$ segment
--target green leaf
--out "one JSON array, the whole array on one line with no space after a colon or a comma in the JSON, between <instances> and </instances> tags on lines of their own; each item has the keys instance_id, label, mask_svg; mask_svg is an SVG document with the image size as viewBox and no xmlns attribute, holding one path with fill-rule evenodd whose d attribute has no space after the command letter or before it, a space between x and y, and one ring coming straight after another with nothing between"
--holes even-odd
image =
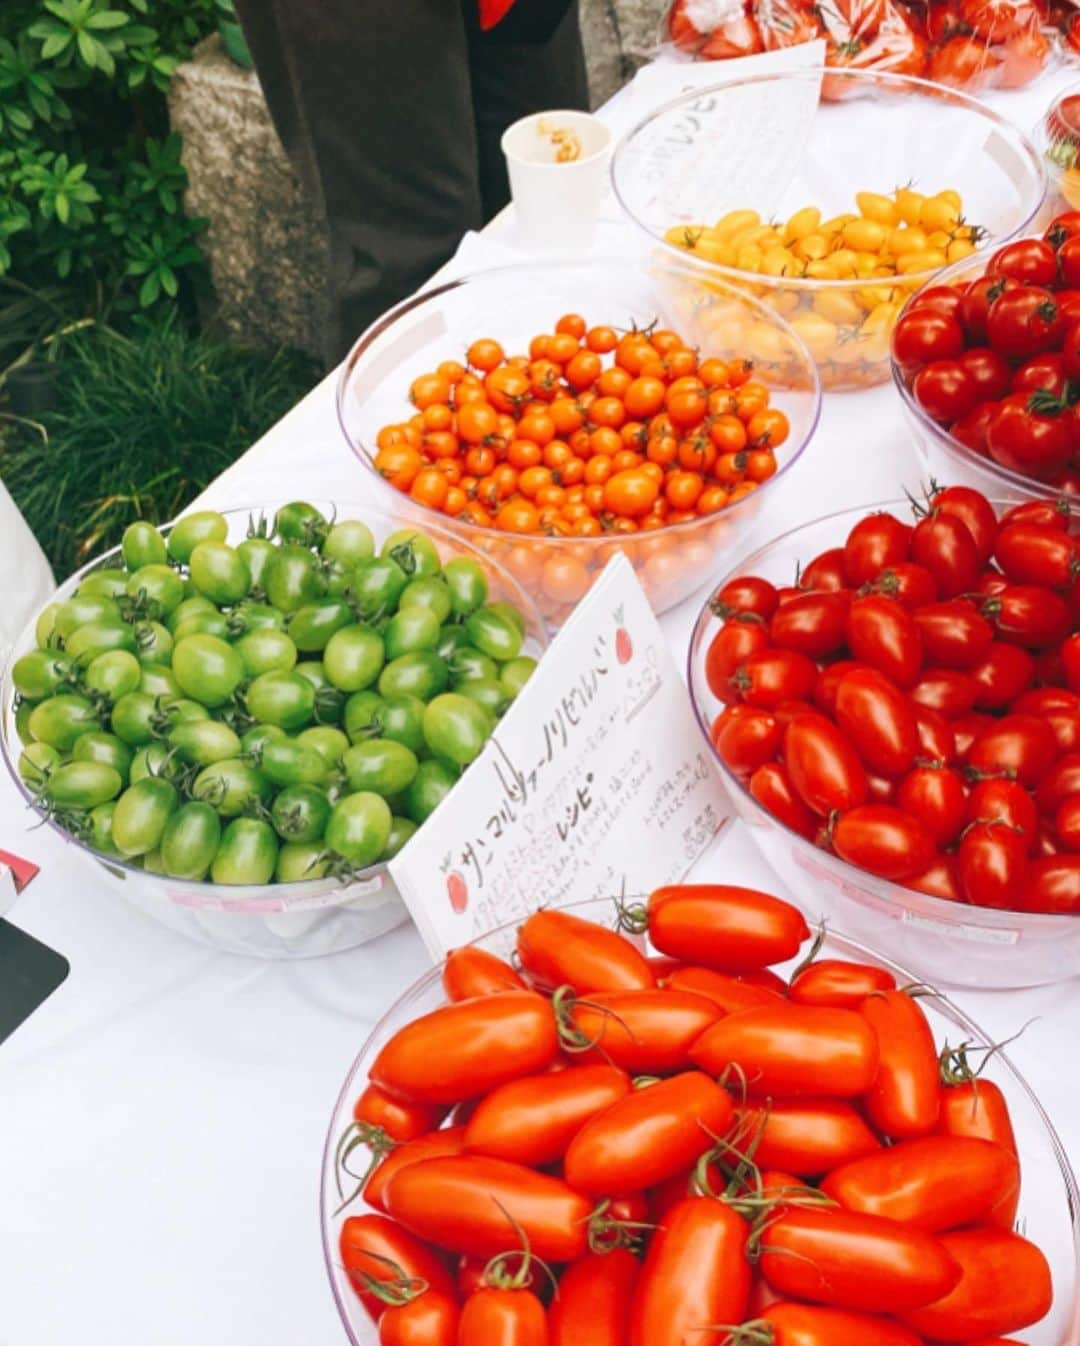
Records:
<instances>
[{"instance_id":1,"label":"green leaf","mask_svg":"<svg viewBox=\"0 0 1080 1346\"><path fill-rule=\"evenodd\" d=\"M115 29L127 25L130 21L128 15L118 10L104 10L92 14L87 20L87 27L98 30L103 29Z\"/></svg>"},{"instance_id":2,"label":"green leaf","mask_svg":"<svg viewBox=\"0 0 1080 1346\"><path fill-rule=\"evenodd\" d=\"M178 281L176 276L172 269L166 266L159 268L157 273L159 277L162 288L169 297L175 298L178 292Z\"/></svg>"},{"instance_id":3,"label":"green leaf","mask_svg":"<svg viewBox=\"0 0 1080 1346\"><path fill-rule=\"evenodd\" d=\"M148 307L156 301L160 294L161 285L156 270L148 275L139 290L139 303L144 308Z\"/></svg>"},{"instance_id":4,"label":"green leaf","mask_svg":"<svg viewBox=\"0 0 1080 1346\"><path fill-rule=\"evenodd\" d=\"M68 197L62 192L58 192L54 198L53 203L57 219L63 224L67 224L70 218L70 205Z\"/></svg>"},{"instance_id":5,"label":"green leaf","mask_svg":"<svg viewBox=\"0 0 1080 1346\"><path fill-rule=\"evenodd\" d=\"M76 35L78 51L82 60L88 67L93 68L98 65L98 57L99 45L93 37L83 29L79 29Z\"/></svg>"},{"instance_id":6,"label":"green leaf","mask_svg":"<svg viewBox=\"0 0 1080 1346\"><path fill-rule=\"evenodd\" d=\"M60 32L54 32L45 38L41 51L42 59L49 60L61 53L69 46L72 40L72 34L66 31Z\"/></svg>"}]
</instances>

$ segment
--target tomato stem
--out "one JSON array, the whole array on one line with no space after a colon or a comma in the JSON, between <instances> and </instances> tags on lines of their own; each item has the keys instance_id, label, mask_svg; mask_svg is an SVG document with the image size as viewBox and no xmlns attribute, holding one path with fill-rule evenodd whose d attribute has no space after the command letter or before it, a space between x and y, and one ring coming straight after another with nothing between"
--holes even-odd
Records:
<instances>
[{"instance_id":1,"label":"tomato stem","mask_svg":"<svg viewBox=\"0 0 1080 1346\"><path fill-rule=\"evenodd\" d=\"M342 1134L335 1151L335 1183L340 1203L333 1213L336 1216L360 1195L375 1169L397 1144L382 1127L353 1121ZM362 1174L349 1167L348 1161L354 1151L361 1146L367 1146L371 1151L371 1160ZM341 1179L342 1173L354 1180L356 1185L347 1197Z\"/></svg>"}]
</instances>

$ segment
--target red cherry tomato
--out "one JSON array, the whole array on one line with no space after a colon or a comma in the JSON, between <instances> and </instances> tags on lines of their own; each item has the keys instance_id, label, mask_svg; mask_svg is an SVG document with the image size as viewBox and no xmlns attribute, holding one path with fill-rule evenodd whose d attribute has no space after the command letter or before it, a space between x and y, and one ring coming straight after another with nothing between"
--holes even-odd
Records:
<instances>
[{"instance_id":1,"label":"red cherry tomato","mask_svg":"<svg viewBox=\"0 0 1080 1346\"><path fill-rule=\"evenodd\" d=\"M941 285L929 287L913 296L910 302L909 311L920 309L931 309L952 317L959 317L963 292L963 287Z\"/></svg>"},{"instance_id":2,"label":"red cherry tomato","mask_svg":"<svg viewBox=\"0 0 1080 1346\"><path fill-rule=\"evenodd\" d=\"M946 425L967 415L982 398L978 387L960 359L934 360L920 369L913 378L912 391L920 405L933 420Z\"/></svg>"},{"instance_id":3,"label":"red cherry tomato","mask_svg":"<svg viewBox=\"0 0 1080 1346\"><path fill-rule=\"evenodd\" d=\"M937 848L943 848L955 840L967 820L967 794L962 777L948 767L935 765L915 767L900 783L897 793L897 805L905 813L918 820L929 834Z\"/></svg>"},{"instance_id":4,"label":"red cherry tomato","mask_svg":"<svg viewBox=\"0 0 1080 1346\"><path fill-rule=\"evenodd\" d=\"M950 515L963 524L974 541L979 564L984 565L990 558L998 526L994 508L983 494L971 488L962 486L951 486L935 491L932 497L932 506L936 513ZM968 351L965 355L970 356L974 352Z\"/></svg>"},{"instance_id":5,"label":"red cherry tomato","mask_svg":"<svg viewBox=\"0 0 1080 1346\"><path fill-rule=\"evenodd\" d=\"M891 679L874 668L850 670L840 681L837 688L835 714L837 724L853 745L865 766L870 770L890 777L898 776L911 769L918 749L918 729L910 702Z\"/></svg>"},{"instance_id":6,"label":"red cherry tomato","mask_svg":"<svg viewBox=\"0 0 1080 1346\"><path fill-rule=\"evenodd\" d=\"M980 567L979 550L971 533L964 522L955 514L941 509L936 509L916 525L912 538L911 559L931 572L937 582L942 598L953 598L972 590L977 580Z\"/></svg>"},{"instance_id":7,"label":"red cherry tomato","mask_svg":"<svg viewBox=\"0 0 1080 1346\"><path fill-rule=\"evenodd\" d=\"M967 757L969 769L985 775L1006 773L1028 788L1034 788L1048 771L1056 756L1056 742L1049 726L1041 718L1025 715L1006 715L976 739Z\"/></svg>"},{"instance_id":8,"label":"red cherry tomato","mask_svg":"<svg viewBox=\"0 0 1080 1346\"><path fill-rule=\"evenodd\" d=\"M1006 358L1023 359L1052 348L1061 335L1062 320L1052 292L1045 288L1034 286L1021 286L1000 294L990 307L987 319L987 335L990 346Z\"/></svg>"},{"instance_id":9,"label":"red cherry tomato","mask_svg":"<svg viewBox=\"0 0 1080 1346\"><path fill-rule=\"evenodd\" d=\"M980 610L993 624L999 637L1030 649L1039 650L1059 646L1069 631L1071 616L1068 604L1052 590L1036 585L1007 585L984 601Z\"/></svg>"},{"instance_id":10,"label":"red cherry tomato","mask_svg":"<svg viewBox=\"0 0 1080 1346\"><path fill-rule=\"evenodd\" d=\"M770 644L768 624L754 616L735 616L727 621L711 640L706 654L705 667L706 679L715 696L723 700L731 700L729 681L742 663L752 655L768 648Z\"/></svg>"},{"instance_id":11,"label":"red cherry tomato","mask_svg":"<svg viewBox=\"0 0 1080 1346\"><path fill-rule=\"evenodd\" d=\"M823 552L802 569L799 581L799 589L806 590L839 591L847 587L844 548L836 547Z\"/></svg>"},{"instance_id":12,"label":"red cherry tomato","mask_svg":"<svg viewBox=\"0 0 1080 1346\"><path fill-rule=\"evenodd\" d=\"M604 1253L587 1253L567 1267L560 1278L558 1295L553 1298L549 1311L550 1346L624 1346L629 1333L631 1304L640 1268L639 1260L627 1249L616 1248Z\"/></svg>"},{"instance_id":13,"label":"red cherry tomato","mask_svg":"<svg viewBox=\"0 0 1080 1346\"><path fill-rule=\"evenodd\" d=\"M356 1101L353 1111L354 1120L367 1126L379 1128L396 1143L412 1141L434 1130L446 1114L446 1108L442 1106L407 1103L388 1094L374 1084L369 1084Z\"/></svg>"},{"instance_id":14,"label":"red cherry tomato","mask_svg":"<svg viewBox=\"0 0 1080 1346\"><path fill-rule=\"evenodd\" d=\"M1018 283L1010 278L986 275L970 283L961 298L958 316L969 339L975 344L984 345L988 339L988 319L990 309L1000 296L1010 290L1018 288Z\"/></svg>"},{"instance_id":15,"label":"red cherry tomato","mask_svg":"<svg viewBox=\"0 0 1080 1346\"><path fill-rule=\"evenodd\" d=\"M458 1339L459 1308L455 1297L428 1289L405 1303L389 1307L380 1317L378 1329L380 1346L456 1346Z\"/></svg>"},{"instance_id":16,"label":"red cherry tomato","mask_svg":"<svg viewBox=\"0 0 1080 1346\"><path fill-rule=\"evenodd\" d=\"M974 387L977 401L997 401L1010 390L1013 376L1012 368L1004 358L989 347L975 346L965 350L959 358L959 362L967 373Z\"/></svg>"},{"instance_id":17,"label":"red cherry tomato","mask_svg":"<svg viewBox=\"0 0 1080 1346\"><path fill-rule=\"evenodd\" d=\"M656 979L644 955L624 936L571 913L554 910L540 910L526 919L518 928L516 942L518 956L530 980L548 991L569 984L578 995L652 988Z\"/></svg>"},{"instance_id":18,"label":"red cherry tomato","mask_svg":"<svg viewBox=\"0 0 1080 1346\"><path fill-rule=\"evenodd\" d=\"M951 855L938 855L928 868L920 874L908 879L904 885L908 888L947 901L959 902L963 899L960 891L955 857Z\"/></svg>"},{"instance_id":19,"label":"red cherry tomato","mask_svg":"<svg viewBox=\"0 0 1080 1346\"><path fill-rule=\"evenodd\" d=\"M1036 802L1040 812L1052 816L1069 797L1080 793L1080 751L1059 758L1041 780L1036 791Z\"/></svg>"},{"instance_id":20,"label":"red cherry tomato","mask_svg":"<svg viewBox=\"0 0 1080 1346\"><path fill-rule=\"evenodd\" d=\"M929 708L915 704L915 715L919 736L920 755L933 762L949 764L955 761L958 755L957 738L952 724L937 712Z\"/></svg>"},{"instance_id":21,"label":"red cherry tomato","mask_svg":"<svg viewBox=\"0 0 1080 1346\"><path fill-rule=\"evenodd\" d=\"M794 650L813 659L819 659L834 653L843 646L845 639L845 626L851 600L848 591L826 591L801 594L779 608L772 620L769 632L772 644L782 649Z\"/></svg>"},{"instance_id":22,"label":"red cherry tomato","mask_svg":"<svg viewBox=\"0 0 1080 1346\"><path fill-rule=\"evenodd\" d=\"M457 1001L514 990L527 990L525 983L508 963L487 951L471 946L450 950L444 964L442 980L448 999Z\"/></svg>"},{"instance_id":23,"label":"red cherry tomato","mask_svg":"<svg viewBox=\"0 0 1080 1346\"><path fill-rule=\"evenodd\" d=\"M454 1281L445 1265L436 1252L393 1221L381 1215L368 1214L346 1218L339 1235L339 1253L350 1283L372 1318L378 1320L386 1308L385 1302L368 1289L369 1282L392 1282L401 1277L423 1279L432 1291L455 1299Z\"/></svg>"},{"instance_id":24,"label":"red cherry tomato","mask_svg":"<svg viewBox=\"0 0 1080 1346\"><path fill-rule=\"evenodd\" d=\"M849 863L880 877L900 881L924 870L931 861L935 852L934 842L929 832L919 819L887 804L865 804L841 814L833 829L832 842L837 855Z\"/></svg>"},{"instance_id":25,"label":"red cherry tomato","mask_svg":"<svg viewBox=\"0 0 1080 1346\"><path fill-rule=\"evenodd\" d=\"M1058 254L1050 243L1044 240L1029 238L1015 241L999 249L991 258L987 268L987 274L1008 276L1024 285L1046 287L1052 287L1058 279ZM966 18L976 32L990 41L1002 41L1015 31L1019 9L1014 3L1003 3L999 0L966 0L964 7ZM979 18L992 12L994 16L984 28Z\"/></svg>"},{"instance_id":26,"label":"red cherry tomato","mask_svg":"<svg viewBox=\"0 0 1080 1346\"><path fill-rule=\"evenodd\" d=\"M908 610L914 611L935 601L938 596L938 587L934 576L923 567L912 562L898 562L881 571L869 587L870 591L892 597Z\"/></svg>"},{"instance_id":27,"label":"red cherry tomato","mask_svg":"<svg viewBox=\"0 0 1080 1346\"><path fill-rule=\"evenodd\" d=\"M781 762L770 762L759 767L750 778L748 788L751 795L758 803L788 828L809 839L814 837L819 825L819 821L793 787L787 768Z\"/></svg>"},{"instance_id":28,"label":"red cherry tomato","mask_svg":"<svg viewBox=\"0 0 1080 1346\"><path fill-rule=\"evenodd\" d=\"M910 690L910 698L919 705L932 710L948 719L965 714L973 708L976 694L976 686L967 674L956 668L925 668L916 684Z\"/></svg>"},{"instance_id":29,"label":"red cherry tomato","mask_svg":"<svg viewBox=\"0 0 1080 1346\"><path fill-rule=\"evenodd\" d=\"M857 587L875 580L882 570L907 560L913 528L885 512L868 515L861 520L849 532L844 548L844 567L847 580L851 587Z\"/></svg>"},{"instance_id":30,"label":"red cherry tomato","mask_svg":"<svg viewBox=\"0 0 1080 1346\"><path fill-rule=\"evenodd\" d=\"M660 887L650 895L648 903L649 938L658 950L681 960L735 975L753 972L792 958L810 933L805 920L798 908L776 897L747 888L715 884L685 884Z\"/></svg>"},{"instance_id":31,"label":"red cherry tomato","mask_svg":"<svg viewBox=\"0 0 1080 1346\"><path fill-rule=\"evenodd\" d=\"M1033 913L1074 915L1080 912L1080 855L1071 854L1042 856L1034 860L1029 867L1028 884L1022 898L1022 909Z\"/></svg>"},{"instance_id":32,"label":"red cherry tomato","mask_svg":"<svg viewBox=\"0 0 1080 1346\"><path fill-rule=\"evenodd\" d=\"M917 308L902 315L893 332L893 355L903 371L912 373L920 367L936 360L957 359L964 347L964 332L958 319L928 308Z\"/></svg>"},{"instance_id":33,"label":"red cherry tomato","mask_svg":"<svg viewBox=\"0 0 1080 1346\"><path fill-rule=\"evenodd\" d=\"M760 1104L748 1103L739 1109L735 1135L741 1148L753 1151L756 1162L763 1167L780 1167L802 1178L817 1178L837 1167L878 1151L882 1144L856 1107L844 1100L827 1098L788 1099L779 1097Z\"/></svg>"},{"instance_id":34,"label":"red cherry tomato","mask_svg":"<svg viewBox=\"0 0 1080 1346\"><path fill-rule=\"evenodd\" d=\"M986 711L1003 709L1030 686L1035 674L1035 661L1030 653L1017 646L995 640L982 661L968 670L977 687L976 708Z\"/></svg>"},{"instance_id":35,"label":"red cherry tomato","mask_svg":"<svg viewBox=\"0 0 1080 1346\"><path fill-rule=\"evenodd\" d=\"M1080 693L1059 687L1039 687L1023 693L1013 702L1012 709L1018 713L1037 715L1046 720L1054 733L1060 754L1070 754L1080 749Z\"/></svg>"},{"instance_id":36,"label":"red cherry tomato","mask_svg":"<svg viewBox=\"0 0 1080 1346\"><path fill-rule=\"evenodd\" d=\"M783 747L784 758L791 781L797 793L811 809L826 817L835 810L846 810L857 806L865 800L867 792L866 773L854 749L841 731L824 716L806 714L793 717L785 733Z\"/></svg>"},{"instance_id":37,"label":"red cherry tomato","mask_svg":"<svg viewBox=\"0 0 1080 1346\"><path fill-rule=\"evenodd\" d=\"M990 456L1002 466L1019 473L1042 478L1068 463L1073 447L1072 423L1061 397L1043 391L1013 393L998 404L997 414L989 421L987 432L987 448Z\"/></svg>"},{"instance_id":38,"label":"red cherry tomato","mask_svg":"<svg viewBox=\"0 0 1080 1346\"><path fill-rule=\"evenodd\" d=\"M926 664L950 668L970 668L983 660L988 653L994 638L994 629L971 600L955 598L947 601L927 605L914 612L914 621L920 633Z\"/></svg>"},{"instance_id":39,"label":"red cherry tomato","mask_svg":"<svg viewBox=\"0 0 1080 1346\"><path fill-rule=\"evenodd\" d=\"M972 824L960 841L957 855L959 883L965 900L975 905L1008 910L1015 903L1017 894L1024 891L1027 874L1027 840L1021 832L1001 822L983 823Z\"/></svg>"},{"instance_id":40,"label":"red cherry tomato","mask_svg":"<svg viewBox=\"0 0 1080 1346\"><path fill-rule=\"evenodd\" d=\"M748 778L760 767L773 760L783 738L783 725L774 714L742 704L727 707L713 724L712 738L721 760L741 779Z\"/></svg>"},{"instance_id":41,"label":"red cherry tomato","mask_svg":"<svg viewBox=\"0 0 1080 1346\"><path fill-rule=\"evenodd\" d=\"M817 674L816 666L808 657L793 650L769 649L753 655L744 662L731 679L731 687L745 703L771 711L784 701L803 700L810 696Z\"/></svg>"},{"instance_id":42,"label":"red cherry tomato","mask_svg":"<svg viewBox=\"0 0 1080 1346\"><path fill-rule=\"evenodd\" d=\"M734 613L754 614L766 622L771 618L778 605L777 591L770 582L759 577L749 576L730 581L714 595L711 605L715 613L726 621Z\"/></svg>"},{"instance_id":43,"label":"red cherry tomato","mask_svg":"<svg viewBox=\"0 0 1080 1346\"><path fill-rule=\"evenodd\" d=\"M1061 352L1045 352L1026 361L1014 372L1010 390L1015 393L1031 393L1039 390L1051 394L1053 398L1061 399L1065 393L1067 377Z\"/></svg>"},{"instance_id":44,"label":"red cherry tomato","mask_svg":"<svg viewBox=\"0 0 1080 1346\"><path fill-rule=\"evenodd\" d=\"M897 600L879 594L858 598L851 604L846 627L847 642L854 658L876 668L901 687L908 687L916 680L923 661L922 639L914 617Z\"/></svg>"},{"instance_id":45,"label":"red cherry tomato","mask_svg":"<svg viewBox=\"0 0 1080 1346\"><path fill-rule=\"evenodd\" d=\"M895 989L895 978L884 968L842 960L822 959L807 964L791 981L789 993L791 1000L795 1003L841 1008L857 1009L868 995L881 991Z\"/></svg>"},{"instance_id":46,"label":"red cherry tomato","mask_svg":"<svg viewBox=\"0 0 1080 1346\"><path fill-rule=\"evenodd\" d=\"M461 1312L458 1343L475 1343L479 1346L548 1346L549 1336L544 1306L535 1293L525 1288L501 1288L485 1286L467 1299Z\"/></svg>"},{"instance_id":47,"label":"red cherry tomato","mask_svg":"<svg viewBox=\"0 0 1080 1346\"><path fill-rule=\"evenodd\" d=\"M967 820L972 822L1003 823L1022 834L1029 849L1033 849L1038 839L1038 813L1032 795L1017 781L1001 776L974 782L967 803Z\"/></svg>"}]
</instances>

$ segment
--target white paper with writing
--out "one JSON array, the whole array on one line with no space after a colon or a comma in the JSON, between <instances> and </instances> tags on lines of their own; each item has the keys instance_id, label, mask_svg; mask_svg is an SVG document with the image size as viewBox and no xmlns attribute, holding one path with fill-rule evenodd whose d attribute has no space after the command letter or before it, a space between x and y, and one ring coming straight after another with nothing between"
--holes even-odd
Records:
<instances>
[{"instance_id":1,"label":"white paper with writing","mask_svg":"<svg viewBox=\"0 0 1080 1346\"><path fill-rule=\"evenodd\" d=\"M484 751L416 836L389 865L393 876L431 954L435 958L493 928L545 905L621 892L638 893L682 878L724 823L724 796L712 760L696 724L679 670L628 560L615 557L548 649L538 669L500 723Z\"/></svg>"}]
</instances>

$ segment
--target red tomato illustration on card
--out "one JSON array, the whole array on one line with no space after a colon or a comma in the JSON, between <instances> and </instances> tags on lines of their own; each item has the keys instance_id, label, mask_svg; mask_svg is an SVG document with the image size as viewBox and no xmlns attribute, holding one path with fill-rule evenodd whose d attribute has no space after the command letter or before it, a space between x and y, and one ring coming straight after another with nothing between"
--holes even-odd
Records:
<instances>
[{"instance_id":1,"label":"red tomato illustration on card","mask_svg":"<svg viewBox=\"0 0 1080 1346\"><path fill-rule=\"evenodd\" d=\"M633 644L629 632L623 624L623 609L621 605L615 610L614 615L617 625L615 640L615 650L617 659L620 664L627 664L633 656Z\"/></svg>"},{"instance_id":2,"label":"red tomato illustration on card","mask_svg":"<svg viewBox=\"0 0 1080 1346\"><path fill-rule=\"evenodd\" d=\"M462 875L458 871L453 871L447 876L446 883L447 891L452 909L457 914L461 914L467 909L469 897L467 885Z\"/></svg>"}]
</instances>

